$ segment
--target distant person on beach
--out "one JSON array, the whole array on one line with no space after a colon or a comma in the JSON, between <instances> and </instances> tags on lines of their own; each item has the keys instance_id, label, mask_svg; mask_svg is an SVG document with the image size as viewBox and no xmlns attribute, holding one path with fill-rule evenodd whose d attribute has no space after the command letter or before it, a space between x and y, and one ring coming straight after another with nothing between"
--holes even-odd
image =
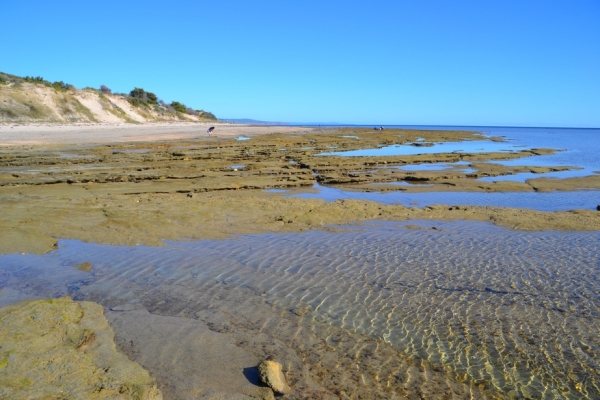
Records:
<instances>
[{"instance_id":1,"label":"distant person on beach","mask_svg":"<svg viewBox=\"0 0 600 400\"><path fill-rule=\"evenodd\" d=\"M212 137L213 132L215 128L214 126L211 126L207 131L209 135L209 137Z\"/></svg>"}]
</instances>

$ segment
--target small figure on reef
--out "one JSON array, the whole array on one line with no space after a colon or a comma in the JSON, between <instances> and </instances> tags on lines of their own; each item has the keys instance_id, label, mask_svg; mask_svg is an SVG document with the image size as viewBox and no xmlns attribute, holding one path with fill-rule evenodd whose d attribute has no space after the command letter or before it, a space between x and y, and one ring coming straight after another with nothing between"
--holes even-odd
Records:
<instances>
[{"instance_id":1,"label":"small figure on reef","mask_svg":"<svg viewBox=\"0 0 600 400\"><path fill-rule=\"evenodd\" d=\"M383 131L384 129L385 128L381 126L379 130Z\"/></svg>"},{"instance_id":2,"label":"small figure on reef","mask_svg":"<svg viewBox=\"0 0 600 400\"><path fill-rule=\"evenodd\" d=\"M374 130L383 130L385 129L381 126L382 127L374 127Z\"/></svg>"},{"instance_id":3,"label":"small figure on reef","mask_svg":"<svg viewBox=\"0 0 600 400\"><path fill-rule=\"evenodd\" d=\"M209 137L212 137L213 132L215 128L216 127L212 126L210 127L209 127L207 131L209 135Z\"/></svg>"}]
</instances>

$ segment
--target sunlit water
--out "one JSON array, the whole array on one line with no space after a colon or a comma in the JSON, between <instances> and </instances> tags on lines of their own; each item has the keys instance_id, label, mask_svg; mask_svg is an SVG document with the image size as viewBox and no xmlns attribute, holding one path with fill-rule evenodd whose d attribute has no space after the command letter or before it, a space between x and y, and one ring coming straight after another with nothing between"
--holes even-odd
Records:
<instances>
[{"instance_id":1,"label":"sunlit water","mask_svg":"<svg viewBox=\"0 0 600 400\"><path fill-rule=\"evenodd\" d=\"M171 301L166 313L176 316L196 312L207 306L221 287L246 288L241 296L255 296L283 311L300 307L310 310L304 323L322 323L379 338L409 357L427 360L450 378L514 397L537 398L599 398L600 386L600 233L528 232L509 231L483 222L414 222L378 223L350 227L347 231L249 235L223 241L175 242L164 248L103 246L72 241L60 241L58 251L43 256L13 255L0 257L4 303L23 298L70 295L77 299L92 299L108 307L123 304L140 304L152 311ZM72 266L86 260L94 266L92 274L79 271ZM236 312L224 305L223 312Z\"/></svg>"},{"instance_id":2,"label":"sunlit water","mask_svg":"<svg viewBox=\"0 0 600 400\"><path fill-rule=\"evenodd\" d=\"M478 192L435 192L415 193L393 192L353 192L325 186L315 185L316 193L301 193L289 194L290 197L311 198L317 198L332 201L340 199L354 199L375 201L386 204L400 204L412 207L423 207L437 204L454 205L491 206L523 208L544 211L560 211L578 209L595 209L600 203L600 191L596 190L537 192L494 192L490 193Z\"/></svg>"},{"instance_id":3,"label":"sunlit water","mask_svg":"<svg viewBox=\"0 0 600 400\"><path fill-rule=\"evenodd\" d=\"M510 143L479 140L474 141L452 142L434 143L430 146L414 146L410 144L387 146L375 149L366 149L332 152L326 152L317 154L321 156L331 156L329 155L354 157L361 156L391 156L442 153L462 153L467 152L471 153L490 152L507 152L524 150L523 148Z\"/></svg>"},{"instance_id":4,"label":"sunlit water","mask_svg":"<svg viewBox=\"0 0 600 400\"><path fill-rule=\"evenodd\" d=\"M505 181L524 182L530 179L544 178L555 179L561 179L581 177L593 175L597 172L592 169L580 168L582 169L577 169L562 171L558 171L543 173L533 173L529 172L523 173L518 173L510 175L504 175L500 176L479 178L478 181L495 182Z\"/></svg>"}]
</instances>

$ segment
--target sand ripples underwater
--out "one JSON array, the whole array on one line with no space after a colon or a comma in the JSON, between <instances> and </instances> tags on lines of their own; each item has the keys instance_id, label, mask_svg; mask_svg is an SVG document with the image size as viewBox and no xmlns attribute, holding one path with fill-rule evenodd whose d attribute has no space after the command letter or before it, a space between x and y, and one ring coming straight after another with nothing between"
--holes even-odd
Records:
<instances>
[{"instance_id":1,"label":"sand ripples underwater","mask_svg":"<svg viewBox=\"0 0 600 400\"><path fill-rule=\"evenodd\" d=\"M129 304L157 314L204 320L212 329L232 335L241 343L244 332L269 335L272 340L290 344L316 377L328 370L348 368L341 376L321 376L321 384L330 389L337 386L349 393L361 386L341 357L327 366L332 347L360 362L358 354L369 358L362 376L369 376L370 393L382 399L394 395L414 397L438 393L442 399L475 397L556 399L600 398L600 260L600 232L517 232L478 222L413 221L398 223L386 222L340 228L332 232L313 231L299 234L266 234L242 236L223 241L176 242L162 248L108 246L61 240L59 250L43 256L0 256L0 301L5 303L23 298L69 295L77 299L95 300L107 307ZM90 274L72 267L87 260L95 267ZM294 329L276 323L284 315L295 318ZM319 336L327 345L321 349L310 341ZM356 339L362 335L372 342ZM434 375L423 374L424 367Z\"/></svg>"}]
</instances>

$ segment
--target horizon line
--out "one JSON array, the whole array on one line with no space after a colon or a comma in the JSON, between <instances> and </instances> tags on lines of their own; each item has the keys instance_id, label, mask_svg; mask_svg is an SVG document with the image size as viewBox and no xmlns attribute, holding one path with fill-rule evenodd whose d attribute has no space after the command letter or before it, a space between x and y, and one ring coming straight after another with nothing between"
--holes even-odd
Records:
<instances>
[{"instance_id":1,"label":"horizon line","mask_svg":"<svg viewBox=\"0 0 600 400\"><path fill-rule=\"evenodd\" d=\"M371 124L359 123L361 124L329 122L331 123L315 122L292 122L270 121L253 120L248 118L235 118L231 119L223 118L218 118L219 121L237 121L246 120L257 125L263 125L284 126L288 125L299 126L324 126L341 127L345 126L352 127L352 126L363 127L397 126L402 127L452 127L501 128L530 128L553 129L600 129L600 126L596 127L592 126L582 126L578 127L574 126L538 125L480 125L458 124L383 124L379 123Z\"/></svg>"}]
</instances>

